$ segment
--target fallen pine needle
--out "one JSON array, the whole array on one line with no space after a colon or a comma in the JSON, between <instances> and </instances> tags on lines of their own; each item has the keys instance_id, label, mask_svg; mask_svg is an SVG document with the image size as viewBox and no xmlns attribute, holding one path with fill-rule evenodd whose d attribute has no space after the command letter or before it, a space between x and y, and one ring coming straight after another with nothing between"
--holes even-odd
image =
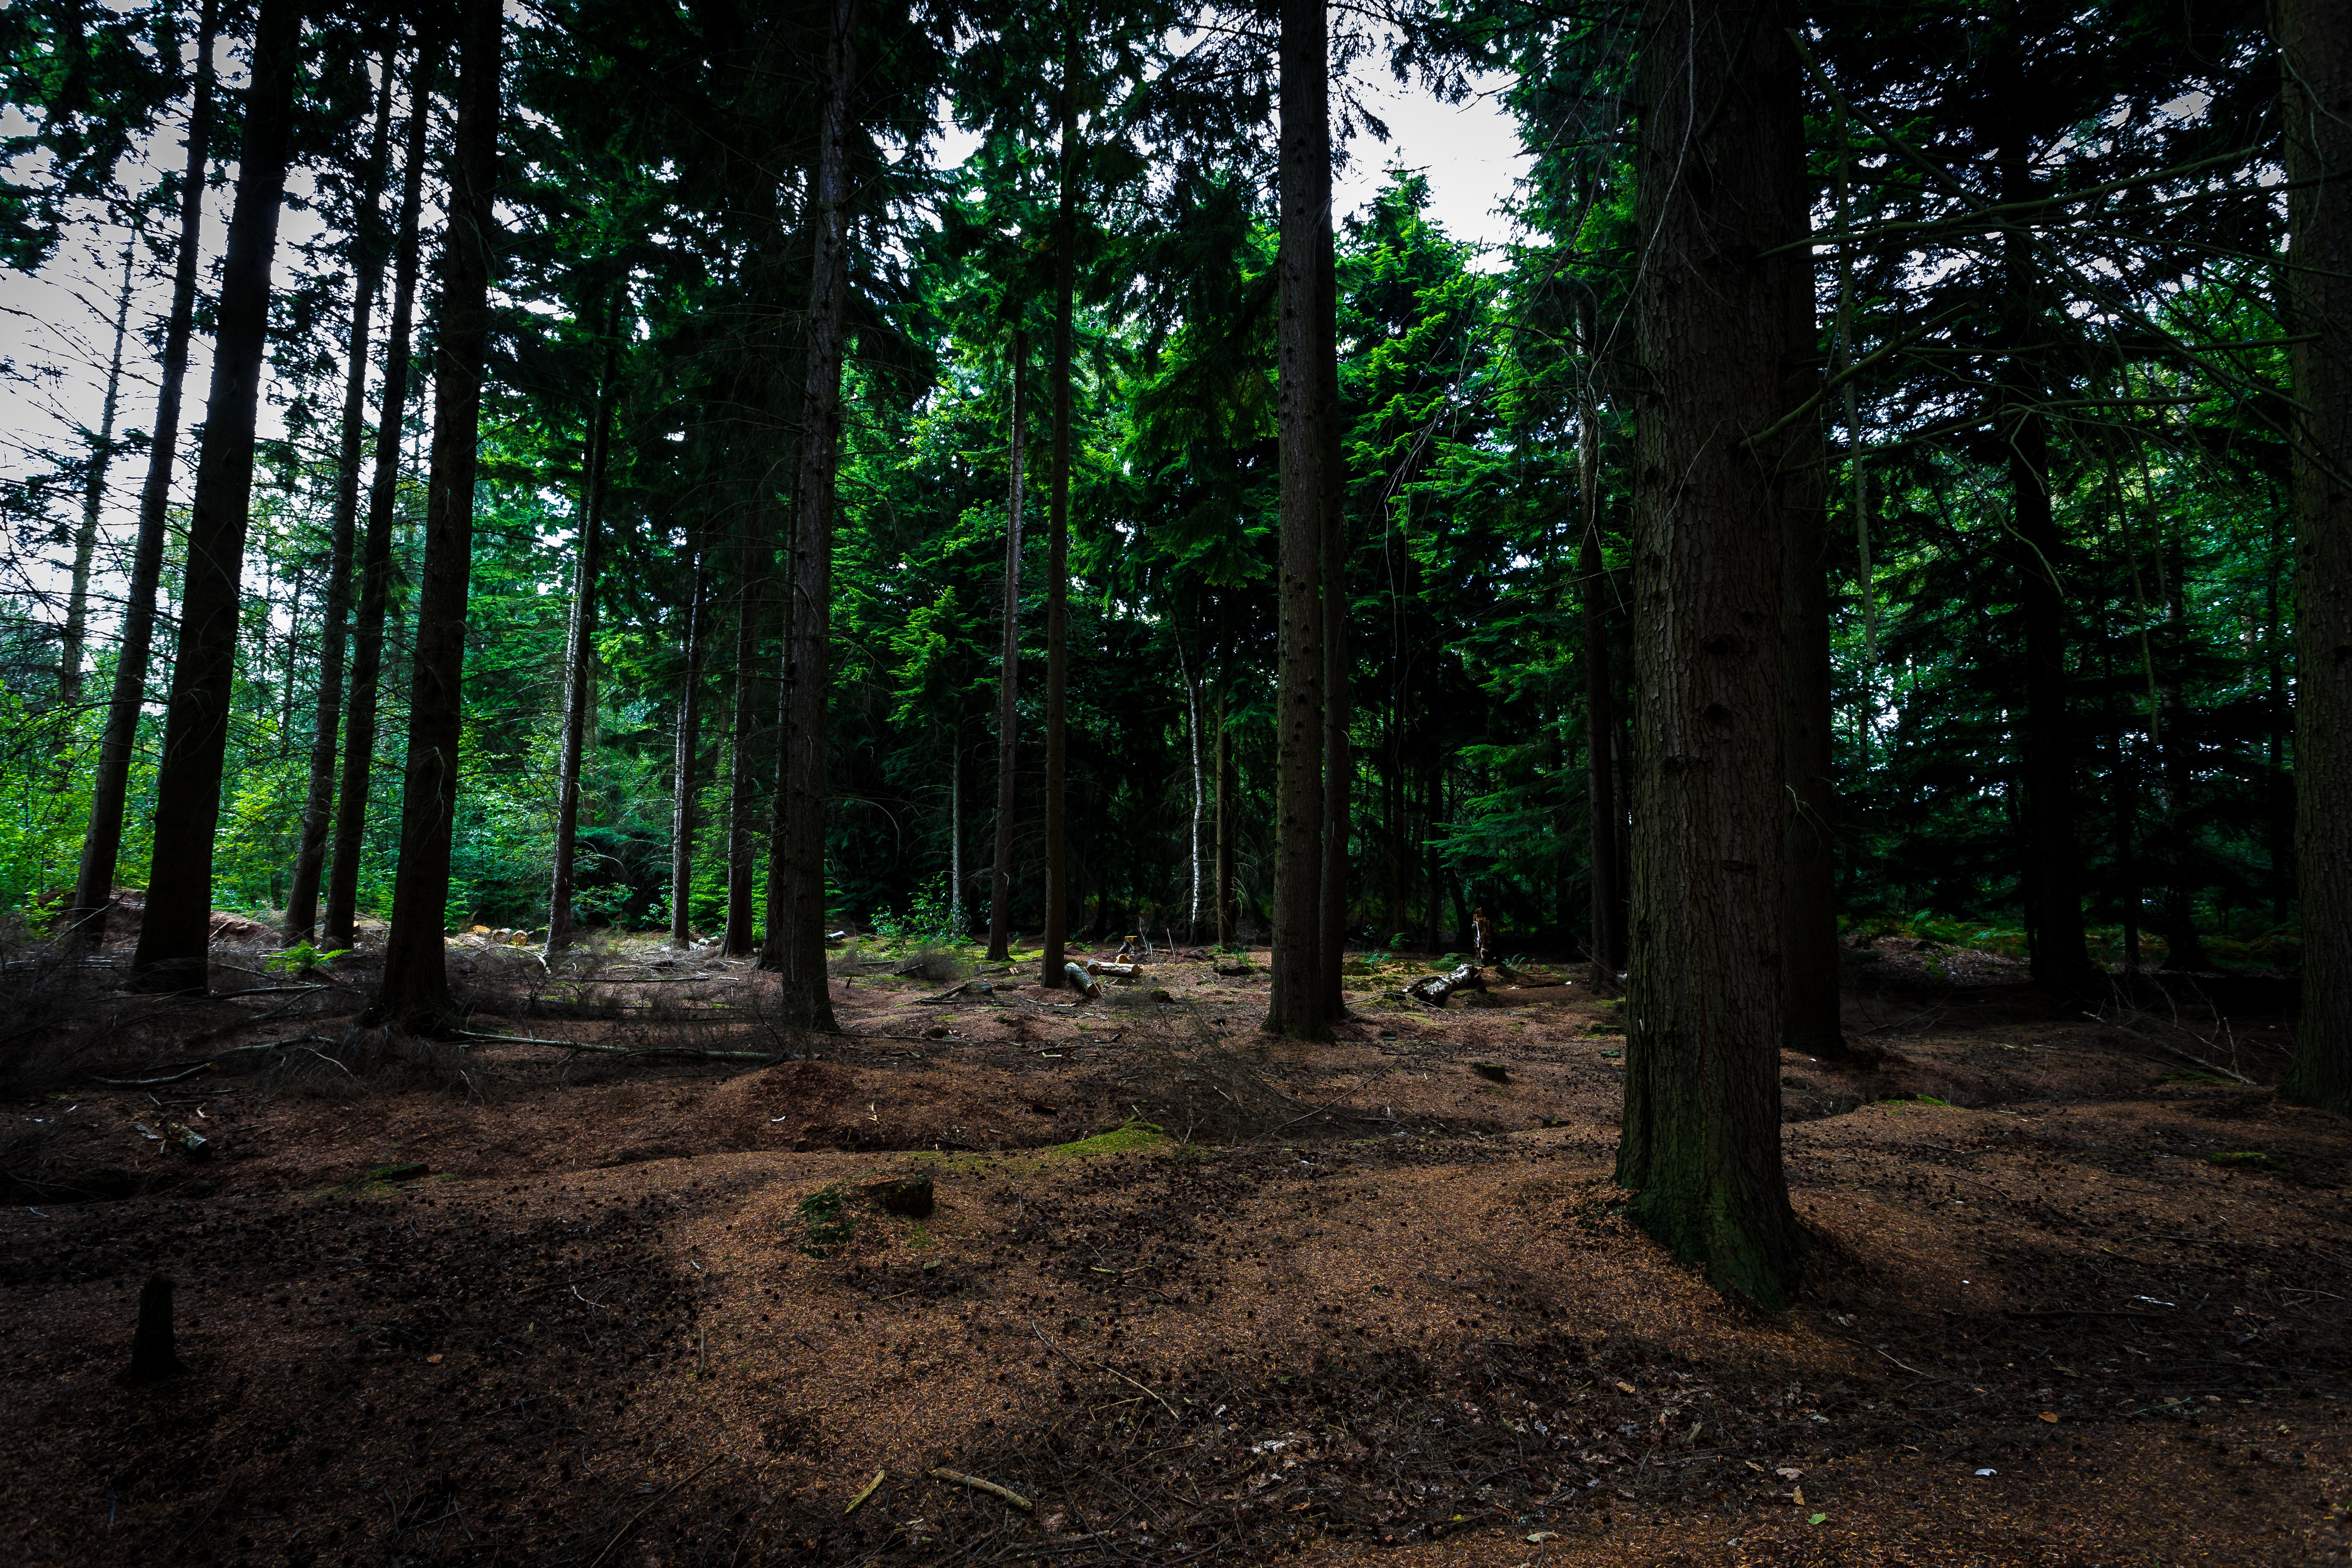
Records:
<instances>
[{"instance_id":1,"label":"fallen pine needle","mask_svg":"<svg viewBox=\"0 0 2352 1568\"><path fill-rule=\"evenodd\" d=\"M929 1472L929 1477L992 1494L1025 1511L1034 1511L1034 1504L1024 1496L1007 1488L985 1479L942 1468L935 1468Z\"/></svg>"},{"instance_id":2,"label":"fallen pine needle","mask_svg":"<svg viewBox=\"0 0 2352 1568\"><path fill-rule=\"evenodd\" d=\"M843 1510L844 1517L853 1512L875 1494L886 1478L887 1470L877 1469L875 1477L850 1500Z\"/></svg>"}]
</instances>

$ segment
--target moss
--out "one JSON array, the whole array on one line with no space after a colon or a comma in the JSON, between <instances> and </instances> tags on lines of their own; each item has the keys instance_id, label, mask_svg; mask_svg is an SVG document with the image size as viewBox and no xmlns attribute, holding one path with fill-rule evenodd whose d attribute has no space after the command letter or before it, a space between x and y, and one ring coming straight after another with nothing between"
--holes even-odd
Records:
<instances>
[{"instance_id":1,"label":"moss","mask_svg":"<svg viewBox=\"0 0 2352 1568\"><path fill-rule=\"evenodd\" d=\"M1130 1119L1118 1126L1076 1142L1049 1147L1037 1152L1040 1159L1074 1158L1145 1152L1172 1144L1175 1141L1156 1124Z\"/></svg>"}]
</instances>

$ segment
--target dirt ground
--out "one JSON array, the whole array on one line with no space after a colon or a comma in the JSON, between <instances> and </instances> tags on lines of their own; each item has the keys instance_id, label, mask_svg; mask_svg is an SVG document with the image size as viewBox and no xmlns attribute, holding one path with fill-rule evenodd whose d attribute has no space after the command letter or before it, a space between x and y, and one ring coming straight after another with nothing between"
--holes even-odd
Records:
<instances>
[{"instance_id":1,"label":"dirt ground","mask_svg":"<svg viewBox=\"0 0 2352 1568\"><path fill-rule=\"evenodd\" d=\"M176 1003L95 991L87 975L17 976L16 1025L55 1037L1 1108L0 1563L19 1563L705 1565L775 1563L1487 1564L2263 1564L2345 1560L2351 1539L2345 1122L2274 1099L2290 1020L2143 1000L2093 1017L2052 1005L2000 965L1855 953L1848 1027L1887 1056L1869 1070L1785 1058L1788 1179L1813 1239L1806 1291L1777 1318L1732 1305L1621 1218L1612 1172L1624 1045L1612 1004L1549 970L1439 1010L1397 994L1424 964L1356 965L1340 1042L1308 1047L1257 1036L1266 962L1161 954L1139 980L1078 1005L1012 975L940 1002L951 969L846 951L835 967L841 1036L795 1038L772 1025L772 981L707 952L604 942L566 963L468 937L454 955L481 1036L427 1060L346 1029L370 971L364 952L327 978L268 974L253 933L225 930L214 981L246 995ZM159 1269L175 1280L182 1378L121 1384L141 1283ZM892 1214L877 1184L929 1177L929 1214ZM130 1088L236 1044L254 1065ZM662 1049L785 1052L773 1065L665 1058ZM1031 1511L934 1471L982 1479L1032 1502Z\"/></svg>"}]
</instances>

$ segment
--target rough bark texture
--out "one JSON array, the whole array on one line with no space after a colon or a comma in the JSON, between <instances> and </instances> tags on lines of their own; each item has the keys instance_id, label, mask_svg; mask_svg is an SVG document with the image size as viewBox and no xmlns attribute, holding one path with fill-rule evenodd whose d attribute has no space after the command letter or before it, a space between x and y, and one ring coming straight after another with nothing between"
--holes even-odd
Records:
<instances>
[{"instance_id":1,"label":"rough bark texture","mask_svg":"<svg viewBox=\"0 0 2352 1568\"><path fill-rule=\"evenodd\" d=\"M1064 953L1069 921L1069 873L1066 839L1067 581L1077 158L1078 38L1073 20L1065 58L1060 125L1060 193L1055 226L1055 288L1051 453L1053 488L1049 503L1046 624L1045 772L1044 814L1045 882L1040 965L1040 983L1050 990L1065 984Z\"/></svg>"},{"instance_id":2,"label":"rough bark texture","mask_svg":"<svg viewBox=\"0 0 2352 1568\"><path fill-rule=\"evenodd\" d=\"M691 899L694 858L696 761L699 740L703 668L708 633L706 551L695 552L674 754L670 942L680 948L691 944Z\"/></svg>"},{"instance_id":3,"label":"rough bark texture","mask_svg":"<svg viewBox=\"0 0 2352 1568\"><path fill-rule=\"evenodd\" d=\"M124 264L102 406L101 424L94 440L89 468L85 475L82 513L75 536L75 551L71 565L67 614L61 636L58 693L59 707L68 715L80 700L87 628L89 589L108 472L114 454L113 432L118 410L123 348L131 301L132 268L136 252L136 240L125 247Z\"/></svg>"},{"instance_id":4,"label":"rough bark texture","mask_svg":"<svg viewBox=\"0 0 2352 1568\"><path fill-rule=\"evenodd\" d=\"M1022 518L1024 474L1025 334L1015 329L1011 342L1012 378L1009 416L1007 514L998 700L996 822L992 865L988 959L1006 963L1010 956L1013 847L1017 795L1019 644L1018 639L1022 569Z\"/></svg>"},{"instance_id":5,"label":"rough bark texture","mask_svg":"<svg viewBox=\"0 0 2352 1568\"><path fill-rule=\"evenodd\" d=\"M1787 185L1802 122L1792 58L1777 19L1718 0L1696 5L1654 3L1645 9L1637 219L1645 262L1633 299L1641 374L1634 471L1634 658L1639 740L1635 749L1632 941L1623 1135L1616 1171L1641 1224L1681 1257L1703 1263L1717 1285L1762 1303L1779 1305L1794 1281L1802 1235L1788 1201L1780 1146L1780 897L1784 838L1780 627L1782 511L1774 452L1748 444L1782 413L1788 347L1782 263L1752 259L1789 237Z\"/></svg>"},{"instance_id":6,"label":"rough bark texture","mask_svg":"<svg viewBox=\"0 0 2352 1568\"><path fill-rule=\"evenodd\" d=\"M563 715L557 778L557 819L551 852L547 949L551 953L568 946L573 935L572 900L576 883L577 833L581 802L580 784L594 698L594 608L602 565L604 499L618 366L620 327L625 313L625 284L614 284L606 326L605 347L583 464L572 596L568 616Z\"/></svg>"},{"instance_id":7,"label":"rough bark texture","mask_svg":"<svg viewBox=\"0 0 2352 1568\"><path fill-rule=\"evenodd\" d=\"M359 605L353 626L350 694L343 722L342 760L328 874L322 942L330 949L355 947L357 888L372 787L385 616L391 580L393 527L397 499L404 429L410 392L412 329L420 263L420 215L431 102L442 52L437 38L421 36L413 72L405 134L403 194L394 249L393 294L367 520L359 552Z\"/></svg>"},{"instance_id":8,"label":"rough bark texture","mask_svg":"<svg viewBox=\"0 0 2352 1568\"><path fill-rule=\"evenodd\" d=\"M1231 744L1225 723L1224 698L1221 692L1216 699L1214 719L1215 770L1215 839L1214 900L1217 944L1221 947L1230 946L1234 939L1234 911L1233 900L1234 808L1233 798Z\"/></svg>"},{"instance_id":9,"label":"rough bark texture","mask_svg":"<svg viewBox=\"0 0 2352 1568\"><path fill-rule=\"evenodd\" d=\"M252 84L247 92L237 195L230 223L216 313L214 367L189 523L177 653L159 770L150 886L132 970L134 984L161 990L206 986L213 858L235 669L241 578L275 246L289 155L299 9L294 0L264 0L257 19Z\"/></svg>"},{"instance_id":10,"label":"rough bark texture","mask_svg":"<svg viewBox=\"0 0 2352 1568\"><path fill-rule=\"evenodd\" d=\"M759 666L761 565L758 544L749 538L739 541L737 596L730 695L728 846L728 903L721 946L726 956L740 957L753 953L755 854L756 770L754 755L761 683Z\"/></svg>"},{"instance_id":11,"label":"rough bark texture","mask_svg":"<svg viewBox=\"0 0 2352 1568\"><path fill-rule=\"evenodd\" d=\"M499 242L492 208L499 108L500 0L467 0L464 13L457 117L447 169L448 216L441 261L439 331L435 351L435 410L423 567L416 604L414 668L398 862L383 976L366 1021L415 1033L446 1030L460 1021L447 987L445 933L463 714L462 691L479 410L489 321L488 287Z\"/></svg>"},{"instance_id":12,"label":"rough bark texture","mask_svg":"<svg viewBox=\"0 0 2352 1568\"><path fill-rule=\"evenodd\" d=\"M779 1007L788 1027L834 1033L824 950L826 746L832 552L845 326L848 181L846 165L849 104L854 87L856 9L854 0L834 0L812 204L813 256L808 318L808 360L803 403L803 438L792 549L784 700L786 717L764 965L779 972Z\"/></svg>"},{"instance_id":13,"label":"rough bark texture","mask_svg":"<svg viewBox=\"0 0 2352 1568\"><path fill-rule=\"evenodd\" d=\"M1322 636L1324 658L1323 857L1318 979L1327 1022L1346 1016L1341 975L1347 936L1353 760L1350 742L1351 700L1347 630L1349 599L1346 574L1348 545L1345 503L1345 472L1336 339L1336 258L1328 212L1328 176L1325 217L1318 235L1316 372L1318 383L1322 508Z\"/></svg>"},{"instance_id":14,"label":"rough bark texture","mask_svg":"<svg viewBox=\"0 0 2352 1568\"><path fill-rule=\"evenodd\" d=\"M1272 967L1266 1031L1306 1039L1328 1039L1327 989L1322 983L1324 789L1323 510L1323 401L1320 257L1329 221L1329 142L1327 38L1324 0L1285 0L1281 9L1280 248L1277 259L1281 536L1278 593L1276 838Z\"/></svg>"},{"instance_id":15,"label":"rough bark texture","mask_svg":"<svg viewBox=\"0 0 2352 1568\"><path fill-rule=\"evenodd\" d=\"M1579 574L1581 580L1582 654L1584 662L1591 910L1591 984L1612 990L1625 967L1626 884L1620 837L1622 812L1616 789L1614 743L1618 731L1607 598L1609 584L1601 541L1601 452L1596 366L1589 373L1579 412L1580 532ZM1587 354L1591 355L1597 338L1590 305L1580 311L1580 330Z\"/></svg>"},{"instance_id":16,"label":"rough bark texture","mask_svg":"<svg viewBox=\"0 0 2352 1568\"><path fill-rule=\"evenodd\" d=\"M360 205L362 216L354 242L354 288L335 489L331 521L328 578L323 596L313 734L296 864L287 897L283 938L289 944L310 937L316 923L320 880L333 804L338 731L343 703L344 661L358 496L365 452L365 385L375 297L383 279L386 248L379 231L377 207L385 184L396 54L388 47L383 57L383 76Z\"/></svg>"},{"instance_id":17,"label":"rough bark texture","mask_svg":"<svg viewBox=\"0 0 2352 1568\"><path fill-rule=\"evenodd\" d=\"M205 174L209 160L214 81L211 62L216 20L216 0L205 0L199 20L194 79L188 122L173 288L159 368L159 393L113 679L92 789L91 807L68 923L78 941L95 945L102 933L101 915L110 903L119 855L129 773L145 696L194 307Z\"/></svg>"},{"instance_id":18,"label":"rough bark texture","mask_svg":"<svg viewBox=\"0 0 2352 1568\"><path fill-rule=\"evenodd\" d=\"M2326 0L2283 0L2276 14L2285 80L2284 98L2292 241L2287 284L2292 331L2314 335L2294 346L2292 366L2298 412L2293 445L2296 553L2296 721L2294 778L2298 791L2296 847L2305 947L2304 990L2295 1058L2282 1093L2302 1104L2352 1110L2352 41L2339 7Z\"/></svg>"}]
</instances>

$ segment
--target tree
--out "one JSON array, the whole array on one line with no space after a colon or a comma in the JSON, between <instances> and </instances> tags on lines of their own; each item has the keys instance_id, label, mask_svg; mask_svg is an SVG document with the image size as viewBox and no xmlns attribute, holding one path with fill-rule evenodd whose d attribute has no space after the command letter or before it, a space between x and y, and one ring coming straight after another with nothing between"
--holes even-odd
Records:
<instances>
[{"instance_id":1,"label":"tree","mask_svg":"<svg viewBox=\"0 0 2352 1568\"><path fill-rule=\"evenodd\" d=\"M1019 632L1022 565L1022 515L1024 480L1024 403L1026 336L1017 326L1011 334L1008 355L1011 369L1008 432L1006 522L998 700L998 766L996 824L992 864L988 957L992 963L1010 960L1012 880L1015 812L1017 802Z\"/></svg>"},{"instance_id":2,"label":"tree","mask_svg":"<svg viewBox=\"0 0 2352 1568\"><path fill-rule=\"evenodd\" d=\"M1634 304L1641 371L1634 468L1634 682L1637 692L1632 942L1623 1128L1616 1174L1643 1227L1727 1289L1777 1306L1794 1281L1802 1237L1787 1195L1780 1148L1780 890L1783 862L1780 610L1786 479L1775 474L1790 363L1811 350L1790 342L1784 268L1754 258L1788 240L1802 126L1795 59L1772 16L1724 2L1646 7L1637 175L1643 266Z\"/></svg>"},{"instance_id":3,"label":"tree","mask_svg":"<svg viewBox=\"0 0 2352 1568\"><path fill-rule=\"evenodd\" d=\"M254 466L255 433L278 225L288 163L301 14L298 0L263 0L256 19L252 83L247 90L236 199L230 222L215 319L215 361L191 512L174 670L157 781L156 835L146 903L132 963L133 983L153 990L205 989L208 984L213 858L235 669L241 574Z\"/></svg>"},{"instance_id":4,"label":"tree","mask_svg":"<svg viewBox=\"0 0 2352 1568\"><path fill-rule=\"evenodd\" d=\"M2352 196L2342 173L2352 160L2352 46L2338 13L2321 0L2282 0L2276 15L2292 238L2285 289L2289 324L2299 336L2291 352L2296 413L2292 433L2293 493L2296 535L2295 721L2296 851L2305 955L2301 1014L2294 1065L2281 1092L2297 1103L2352 1111L2352 476L2345 467L2352 452Z\"/></svg>"},{"instance_id":5,"label":"tree","mask_svg":"<svg viewBox=\"0 0 2352 1568\"><path fill-rule=\"evenodd\" d=\"M1045 626L1047 662L1045 720L1045 763L1044 819L1045 883L1040 963L1040 983L1049 990L1063 987L1070 900L1067 831L1068 718L1068 561L1071 475L1073 342L1076 268L1079 148L1078 100L1083 34L1079 0L1066 0L1067 12L1059 100L1058 195L1052 231L1055 314L1053 334L1051 464Z\"/></svg>"},{"instance_id":6,"label":"tree","mask_svg":"<svg viewBox=\"0 0 2352 1568\"><path fill-rule=\"evenodd\" d=\"M493 211L499 129L502 9L499 0L467 0L463 12L457 120L447 167L448 218L440 263L440 308L435 359L435 412L422 575L416 603L416 630L398 863L383 974L364 1021L414 1034L445 1032L459 1020L448 989L444 933L457 795L467 608L472 554L478 431L489 322L488 290L500 244Z\"/></svg>"},{"instance_id":7,"label":"tree","mask_svg":"<svg viewBox=\"0 0 2352 1568\"><path fill-rule=\"evenodd\" d=\"M621 327L625 318L626 285L613 286L604 333L604 351L591 416L577 510L578 536L565 652L562 736L557 781L557 809L547 922L547 948L551 953L569 945L572 933L582 772L594 694L594 641L596 597L600 587Z\"/></svg>"},{"instance_id":8,"label":"tree","mask_svg":"<svg viewBox=\"0 0 2352 1568\"><path fill-rule=\"evenodd\" d=\"M90 574L107 477L115 451L114 429L120 391L124 342L131 310L133 270L137 236L124 249L123 270L103 398L100 427L93 438L84 485L82 514L77 531L69 583L68 607L61 638L58 694L60 707L68 710L79 704L82 681Z\"/></svg>"}]
</instances>

